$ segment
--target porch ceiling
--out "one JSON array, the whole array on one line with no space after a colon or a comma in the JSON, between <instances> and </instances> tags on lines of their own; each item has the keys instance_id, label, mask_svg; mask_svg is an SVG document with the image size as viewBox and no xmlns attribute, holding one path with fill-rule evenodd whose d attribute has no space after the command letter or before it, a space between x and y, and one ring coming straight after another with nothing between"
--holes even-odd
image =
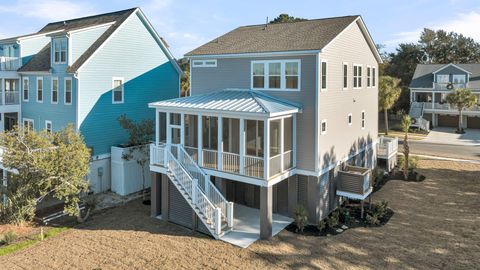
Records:
<instances>
[{"instance_id":1,"label":"porch ceiling","mask_svg":"<svg viewBox=\"0 0 480 270\"><path fill-rule=\"evenodd\" d=\"M273 97L259 91L254 90L232 89L224 89L226 90L216 91L204 94L185 97L150 103L148 107L162 109L168 111L179 111L183 112L188 111L214 113L242 113L265 117L270 117L301 112L301 106L288 101Z\"/></svg>"}]
</instances>

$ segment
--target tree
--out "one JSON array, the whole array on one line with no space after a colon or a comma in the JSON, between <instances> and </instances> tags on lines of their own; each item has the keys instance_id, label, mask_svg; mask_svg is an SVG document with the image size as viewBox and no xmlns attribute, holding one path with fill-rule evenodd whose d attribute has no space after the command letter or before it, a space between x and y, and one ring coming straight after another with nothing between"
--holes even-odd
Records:
<instances>
[{"instance_id":1,"label":"tree","mask_svg":"<svg viewBox=\"0 0 480 270\"><path fill-rule=\"evenodd\" d=\"M404 151L403 149L404 157L403 167L404 179L406 180L408 179L409 163L409 157L410 159L409 152L408 133L412 122L410 116L406 114L406 115L403 116L401 125L404 133L404 138L403 145Z\"/></svg>"},{"instance_id":2,"label":"tree","mask_svg":"<svg viewBox=\"0 0 480 270\"><path fill-rule=\"evenodd\" d=\"M384 134L388 135L389 128L388 123L388 110L393 106L400 96L401 90L399 86L400 80L389 76L381 76L379 84L379 105L380 109L384 111L385 125L386 130Z\"/></svg>"},{"instance_id":3,"label":"tree","mask_svg":"<svg viewBox=\"0 0 480 270\"><path fill-rule=\"evenodd\" d=\"M470 89L457 89L453 92L449 93L446 97L447 102L451 105L457 108L459 114L459 118L458 127L456 132L459 133L464 133L463 124L463 112L464 110L472 107L477 103L477 99Z\"/></svg>"},{"instance_id":4,"label":"tree","mask_svg":"<svg viewBox=\"0 0 480 270\"><path fill-rule=\"evenodd\" d=\"M183 73L181 77L181 95L182 97L189 96L190 94L190 64L187 58L183 58L179 60L178 59L178 63Z\"/></svg>"},{"instance_id":5,"label":"tree","mask_svg":"<svg viewBox=\"0 0 480 270\"><path fill-rule=\"evenodd\" d=\"M0 222L17 224L32 220L37 204L47 196L51 196L64 202L64 211L71 216L77 216L79 221L84 221L90 212L89 208L86 216L82 218L80 209L81 195L86 193L89 189L89 185L85 178L89 171L90 151L86 146L81 135L75 131L73 125L69 125L64 129L53 134L46 131L37 132L30 130L15 128L13 130L0 133L0 140L4 149L2 161L4 167L11 168L16 172L9 174L7 187L2 190L7 199L6 203L0 205Z\"/></svg>"},{"instance_id":6,"label":"tree","mask_svg":"<svg viewBox=\"0 0 480 270\"><path fill-rule=\"evenodd\" d=\"M120 126L126 130L129 134L129 138L127 143L128 151L121 157L125 160L135 160L140 167L142 172L142 191L143 201L146 202L146 180L145 171L147 170L149 163L149 149L148 145L152 138L155 131L155 125L153 121L149 119L146 119L136 123L125 115L121 115L118 119Z\"/></svg>"},{"instance_id":7,"label":"tree","mask_svg":"<svg viewBox=\"0 0 480 270\"><path fill-rule=\"evenodd\" d=\"M294 22L305 21L308 19L294 17L287 14L280 14L280 15L269 22L271 24L279 23Z\"/></svg>"}]
</instances>

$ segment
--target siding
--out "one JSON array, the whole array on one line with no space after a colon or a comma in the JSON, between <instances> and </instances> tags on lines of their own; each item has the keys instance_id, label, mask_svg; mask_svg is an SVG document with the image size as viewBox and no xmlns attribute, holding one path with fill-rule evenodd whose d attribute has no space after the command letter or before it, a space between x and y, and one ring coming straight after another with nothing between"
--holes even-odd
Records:
<instances>
[{"instance_id":1,"label":"siding","mask_svg":"<svg viewBox=\"0 0 480 270\"><path fill-rule=\"evenodd\" d=\"M46 36L42 36L40 37L32 38L24 40L22 40L20 45L21 47L21 51L22 63L25 64L36 54L50 42L51 38Z\"/></svg>"},{"instance_id":2,"label":"siding","mask_svg":"<svg viewBox=\"0 0 480 270\"><path fill-rule=\"evenodd\" d=\"M465 78L467 81L469 74L453 66L449 66L441 70L434 75L449 75L449 81L452 82L453 82L453 75L463 75L467 76ZM435 76L435 81L437 81L436 78Z\"/></svg>"},{"instance_id":3,"label":"siding","mask_svg":"<svg viewBox=\"0 0 480 270\"><path fill-rule=\"evenodd\" d=\"M136 121L144 119L154 119L155 114L153 109L148 109L148 103L164 99L179 97L179 75L173 65L167 58L165 54L141 20L136 14L125 23L97 53L79 71L80 84L79 97L78 126L84 137L87 144L94 149L94 155L110 153L110 146L126 142L127 134L118 124L118 117L123 114ZM112 77L124 77L124 104L112 104Z\"/></svg>"},{"instance_id":4,"label":"siding","mask_svg":"<svg viewBox=\"0 0 480 270\"><path fill-rule=\"evenodd\" d=\"M376 68L376 85L378 86L378 64L375 57L357 24L352 24L330 44L320 55L320 60L326 60L328 64L327 73L327 91L319 93L319 124L322 119L327 119L328 123L327 134L319 135L319 168L323 169L334 163L347 157L363 147L362 145L376 141L378 129L378 88L367 88L367 65L371 66ZM363 89L353 89L353 64L362 64L362 83ZM348 89L343 91L343 62L348 62ZM361 110L366 112L366 127L362 131L361 124ZM352 113L352 125L348 126L348 113Z\"/></svg>"},{"instance_id":5,"label":"siding","mask_svg":"<svg viewBox=\"0 0 480 270\"><path fill-rule=\"evenodd\" d=\"M314 158L315 115L316 67L316 56L290 56L288 57L254 58L239 58L217 59L217 68L192 68L191 83L191 91L192 95L196 95L213 91L217 91L227 88L235 88L250 89L251 85L251 61L260 60L301 59L301 89L299 92L295 91L264 91L266 94L291 101L302 105L303 109L303 113L297 115L297 138L303 143L297 143L297 168L313 171L315 169Z\"/></svg>"},{"instance_id":6,"label":"siding","mask_svg":"<svg viewBox=\"0 0 480 270\"><path fill-rule=\"evenodd\" d=\"M71 56L70 63L72 64L94 43L106 30L110 26L103 26L101 27L85 31L78 32L71 35L69 39L70 45L72 49L70 54Z\"/></svg>"}]
</instances>

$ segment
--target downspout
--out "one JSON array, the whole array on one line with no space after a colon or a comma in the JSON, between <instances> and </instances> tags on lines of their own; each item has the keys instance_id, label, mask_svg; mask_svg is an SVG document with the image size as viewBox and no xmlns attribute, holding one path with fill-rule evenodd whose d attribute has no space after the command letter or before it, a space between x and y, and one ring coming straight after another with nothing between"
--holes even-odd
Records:
<instances>
[{"instance_id":1,"label":"downspout","mask_svg":"<svg viewBox=\"0 0 480 270\"><path fill-rule=\"evenodd\" d=\"M79 101L80 83L80 76L78 71L74 72L73 76L76 80L76 92L75 90L76 96L75 94L76 99L74 104L75 108L75 128L77 132L78 132L80 128L79 117ZM72 84L72 91L73 89L73 82Z\"/></svg>"}]
</instances>

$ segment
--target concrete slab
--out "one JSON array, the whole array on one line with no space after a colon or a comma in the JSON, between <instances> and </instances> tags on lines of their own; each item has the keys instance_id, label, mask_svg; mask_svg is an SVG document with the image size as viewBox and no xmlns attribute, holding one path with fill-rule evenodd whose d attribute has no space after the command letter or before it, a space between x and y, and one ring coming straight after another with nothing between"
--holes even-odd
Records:
<instances>
[{"instance_id":1,"label":"concrete slab","mask_svg":"<svg viewBox=\"0 0 480 270\"><path fill-rule=\"evenodd\" d=\"M448 144L468 146L475 146L480 145L480 129L466 129L466 134L459 134L455 133L455 128L447 127L437 127L430 132L426 138L421 141L424 142L442 144Z\"/></svg>"},{"instance_id":2,"label":"concrete slab","mask_svg":"<svg viewBox=\"0 0 480 270\"><path fill-rule=\"evenodd\" d=\"M223 236L220 239L224 241L240 247L245 248L252 244L260 238L260 213L259 209L252 208L238 204L234 204L234 229ZM288 225L293 222L293 219L277 214L273 214L272 232L272 236L274 236L284 229Z\"/></svg>"}]
</instances>

